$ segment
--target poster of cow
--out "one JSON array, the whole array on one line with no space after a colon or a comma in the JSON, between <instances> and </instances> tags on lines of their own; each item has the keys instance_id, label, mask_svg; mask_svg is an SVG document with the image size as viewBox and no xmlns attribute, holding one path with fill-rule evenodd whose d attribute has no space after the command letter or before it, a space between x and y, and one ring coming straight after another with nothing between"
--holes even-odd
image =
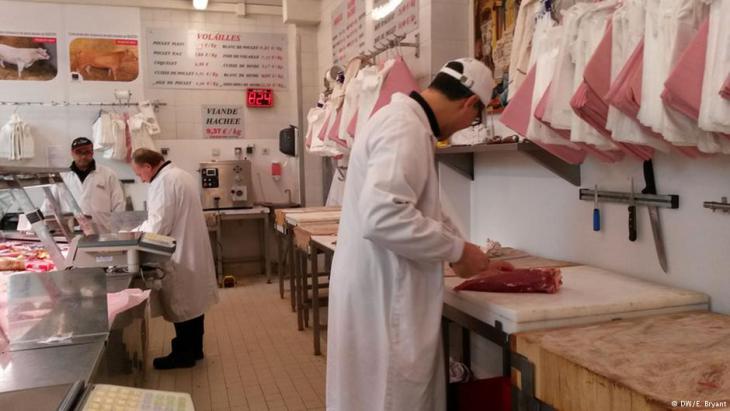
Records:
<instances>
[{"instance_id":1,"label":"poster of cow","mask_svg":"<svg viewBox=\"0 0 730 411\"><path fill-rule=\"evenodd\" d=\"M0 80L21 81L46 81L54 79L57 75L58 70L57 57L58 58L56 37L7 36L3 34L0 38Z\"/></svg>"},{"instance_id":2,"label":"poster of cow","mask_svg":"<svg viewBox=\"0 0 730 411\"><path fill-rule=\"evenodd\" d=\"M69 48L71 80L98 81L127 82L135 80L139 74L139 56L138 41L131 39L76 38L71 41Z\"/></svg>"}]
</instances>

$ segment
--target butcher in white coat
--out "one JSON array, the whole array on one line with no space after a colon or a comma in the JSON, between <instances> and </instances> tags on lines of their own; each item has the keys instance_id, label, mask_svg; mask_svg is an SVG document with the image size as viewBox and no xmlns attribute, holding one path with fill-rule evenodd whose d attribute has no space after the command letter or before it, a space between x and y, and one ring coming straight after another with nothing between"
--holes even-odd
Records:
<instances>
[{"instance_id":1,"label":"butcher in white coat","mask_svg":"<svg viewBox=\"0 0 730 411\"><path fill-rule=\"evenodd\" d=\"M111 231L111 213L125 211L125 198L121 183L114 171L95 162L94 157L93 143L88 138L80 137L73 140L71 147L71 154L73 161L70 167L71 171L62 173L62 179L84 214L90 216L95 224L97 229L101 233L107 233ZM41 210L47 215L51 209L49 202L44 202ZM59 199L57 188L53 186L53 194ZM60 204L65 205L64 200L60 198Z\"/></svg>"},{"instance_id":2,"label":"butcher in white coat","mask_svg":"<svg viewBox=\"0 0 730 411\"><path fill-rule=\"evenodd\" d=\"M444 220L439 197L438 179L434 163L434 143L471 124L491 98L493 83L491 70L475 59L460 59L448 63L423 93L395 94L390 104L377 111L358 134L350 158L337 246L332 268L329 300L326 405L332 411L445 410L446 381L440 329L443 297L443 261L449 261L458 275L467 277L490 269L489 258L476 246L467 242Z\"/></svg>"},{"instance_id":3,"label":"butcher in white coat","mask_svg":"<svg viewBox=\"0 0 730 411\"><path fill-rule=\"evenodd\" d=\"M153 364L156 369L186 368L194 366L197 360L203 359L204 313L219 300L211 245L201 203L198 181L189 173L164 160L161 154L148 149L138 149L133 154L132 166L136 175L143 181L150 184L148 192L148 219L134 231L150 232L172 237L176 240L177 247L172 257L172 266L165 274L160 292L160 299L165 319L174 323L176 336L171 343L172 352L168 356L155 359Z\"/></svg>"}]
</instances>

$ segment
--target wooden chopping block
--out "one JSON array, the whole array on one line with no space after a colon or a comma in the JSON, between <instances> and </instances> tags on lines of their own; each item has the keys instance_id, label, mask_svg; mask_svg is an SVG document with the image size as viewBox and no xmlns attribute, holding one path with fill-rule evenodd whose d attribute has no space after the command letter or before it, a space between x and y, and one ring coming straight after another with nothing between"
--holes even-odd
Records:
<instances>
[{"instance_id":1,"label":"wooden chopping block","mask_svg":"<svg viewBox=\"0 0 730 411\"><path fill-rule=\"evenodd\" d=\"M293 214L287 215L287 222L292 223L292 225L299 225L311 223L335 223L339 222L341 215L341 211L337 210L338 211L324 211L308 213Z\"/></svg>"},{"instance_id":2,"label":"wooden chopping block","mask_svg":"<svg viewBox=\"0 0 730 411\"><path fill-rule=\"evenodd\" d=\"M289 214L310 213L338 211L342 210L340 206L335 206L333 207L317 207L301 208L279 209L275 210L275 223L279 226L285 226L286 220L286 216Z\"/></svg>"},{"instance_id":3,"label":"wooden chopping block","mask_svg":"<svg viewBox=\"0 0 730 411\"><path fill-rule=\"evenodd\" d=\"M516 334L511 337L512 350L528 358L535 366L535 396L560 411L646 411L692 409L730 409L730 316L706 312L689 312L618 321L587 326ZM701 407L687 408L673 401L701 400Z\"/></svg>"},{"instance_id":4,"label":"wooden chopping block","mask_svg":"<svg viewBox=\"0 0 730 411\"><path fill-rule=\"evenodd\" d=\"M311 224L303 224L293 228L295 245L300 249L307 251L312 236L336 235L338 231L339 225L338 223L328 223L320 224L315 223Z\"/></svg>"}]
</instances>

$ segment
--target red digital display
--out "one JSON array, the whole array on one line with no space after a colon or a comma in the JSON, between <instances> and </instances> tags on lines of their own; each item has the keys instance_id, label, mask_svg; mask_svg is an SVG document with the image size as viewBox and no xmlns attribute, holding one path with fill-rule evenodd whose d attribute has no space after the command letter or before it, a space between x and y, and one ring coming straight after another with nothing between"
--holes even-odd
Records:
<instances>
[{"instance_id":1,"label":"red digital display","mask_svg":"<svg viewBox=\"0 0 730 411\"><path fill-rule=\"evenodd\" d=\"M247 106L250 107L264 107L264 108L273 106L274 98L273 89L247 89Z\"/></svg>"}]
</instances>

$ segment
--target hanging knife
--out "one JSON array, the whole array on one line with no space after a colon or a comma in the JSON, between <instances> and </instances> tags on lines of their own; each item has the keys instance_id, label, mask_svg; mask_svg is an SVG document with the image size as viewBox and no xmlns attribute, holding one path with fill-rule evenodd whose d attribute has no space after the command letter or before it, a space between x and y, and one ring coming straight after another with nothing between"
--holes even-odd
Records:
<instances>
[{"instance_id":1,"label":"hanging knife","mask_svg":"<svg viewBox=\"0 0 730 411\"><path fill-rule=\"evenodd\" d=\"M663 239L661 224L658 209L658 207L647 206L648 211L658 259L663 272L668 273L668 268ZM642 193L645 194L657 194L654 175L652 160L648 160L643 163L644 176L646 185Z\"/></svg>"},{"instance_id":2,"label":"hanging knife","mask_svg":"<svg viewBox=\"0 0 730 411\"><path fill-rule=\"evenodd\" d=\"M636 206L634 194L634 182L632 177L631 180L631 191L630 202L628 208L629 218L628 222L629 232L629 240L633 242L637 239L636 214Z\"/></svg>"}]
</instances>

